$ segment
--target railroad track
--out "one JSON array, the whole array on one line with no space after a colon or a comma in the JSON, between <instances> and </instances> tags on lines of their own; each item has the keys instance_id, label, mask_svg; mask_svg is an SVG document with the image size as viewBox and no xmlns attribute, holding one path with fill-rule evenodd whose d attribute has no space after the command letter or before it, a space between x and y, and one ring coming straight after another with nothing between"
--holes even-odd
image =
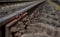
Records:
<instances>
[{"instance_id":1,"label":"railroad track","mask_svg":"<svg viewBox=\"0 0 60 37\"><path fill-rule=\"evenodd\" d=\"M6 15L8 16L6 16L0 18L0 22L6 21L6 20L16 15L22 13L20 12L24 12L30 9L35 6L41 2L43 1L38 1L40 2L37 1L35 1L33 2L27 3L29 2L18 5L20 4L18 4L7 6L1 7L0 11L2 12L0 14L4 15L2 14L6 12L7 12L7 13ZM7 15L8 13L10 12L12 12L14 13ZM37 3L35 2L39 2ZM26 5L25 6L25 4L26 4ZM14 18L15 18L16 17L14 17Z\"/></svg>"},{"instance_id":2,"label":"railroad track","mask_svg":"<svg viewBox=\"0 0 60 37\"><path fill-rule=\"evenodd\" d=\"M60 37L60 24L59 21L58 21L59 19L58 18L59 17L59 12L56 13L56 10L55 9L51 7L51 5L46 1L45 0L42 0L42 1L34 1L34 2L30 2L28 3L28 2L25 2L24 5L22 5L23 3L17 3L20 4L20 5L17 5L17 4L13 5L11 10L10 9L8 10L8 8L10 8L10 6L8 5L8 8L6 6L4 6L5 8L2 9L2 6L1 9L3 10L1 12L3 12L3 11L5 12L4 10L6 9L6 13L7 11L13 11L14 12L8 15L4 16L0 18L0 28L1 28L1 32L2 32L2 37ZM55 12L55 13L52 13L52 11ZM18 7L18 8L15 8L15 7ZM19 7L21 7L20 9ZM16 9L15 11L14 9ZM58 17L55 17L58 16ZM36 3L37 2L37 3ZM16 5L17 5L17 6ZM21 5L21 6L20 6ZM22 6L22 7L21 6ZM55 11L54 11L55 10Z\"/></svg>"},{"instance_id":3,"label":"railroad track","mask_svg":"<svg viewBox=\"0 0 60 37\"><path fill-rule=\"evenodd\" d=\"M25 2L25 3L17 3L17 4L12 4L12 5L5 5L5 6L2 6L0 7L0 14L2 14L3 15L3 13L6 13L7 12L7 14L4 15L5 15L0 17L0 29L1 30L0 33L2 33L2 35L0 35L1 37L9 37L10 36L10 33L8 34L9 31L8 29L11 25L14 25L15 23L18 23L19 21L22 21L22 19L26 18L27 16L31 15L33 12L38 7L39 4L41 4L46 1L45 0L42 0L43 1ZM14 34L12 33L12 36L11 37L15 37ZM8 14L10 12L12 11L12 13ZM6 33L5 33L5 30L6 30ZM30 11L31 11L31 14ZM38 2L36 3L36 2ZM7 30L8 30L8 31ZM6 34L6 35L5 34ZM7 34L8 34L8 35Z\"/></svg>"}]
</instances>

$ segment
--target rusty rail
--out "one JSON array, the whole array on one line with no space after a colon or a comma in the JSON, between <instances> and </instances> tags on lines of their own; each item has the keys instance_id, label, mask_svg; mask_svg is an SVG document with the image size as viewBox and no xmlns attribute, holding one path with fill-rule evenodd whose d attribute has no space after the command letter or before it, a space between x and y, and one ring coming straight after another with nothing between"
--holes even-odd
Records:
<instances>
[{"instance_id":1,"label":"rusty rail","mask_svg":"<svg viewBox=\"0 0 60 37\"><path fill-rule=\"evenodd\" d=\"M29 4L25 6L24 6L18 10L13 12L13 13L7 16L0 18L0 26L3 24L10 22L15 19L16 19L16 17L17 15L23 13L21 12L26 12L27 11L33 7L45 1L46 0L41 0L43 1L36 1L32 2ZM36 2L37 2L37 3L36 4Z\"/></svg>"},{"instance_id":2,"label":"rusty rail","mask_svg":"<svg viewBox=\"0 0 60 37\"><path fill-rule=\"evenodd\" d=\"M29 11L31 11L31 8L33 10L33 7L35 11L35 8L37 8L41 3L45 2L45 0L42 0L42 1L26 2L30 4L27 4L23 6L12 13L12 14L0 18L0 31L2 34L1 33L2 37L10 37L9 27L15 23L19 21L22 21L22 19L23 19L30 14ZM0 9L0 12L5 12L4 9L1 11L1 9ZM8 10L7 8L5 8L6 11L6 13ZM9 9L11 8L8 6ZM13 10L12 8L11 10ZM31 13L33 13L32 11ZM5 32L7 32L5 33ZM14 7L14 6L13 6ZM37 7L36 6L37 6ZM14 8L15 9L15 8Z\"/></svg>"}]
</instances>

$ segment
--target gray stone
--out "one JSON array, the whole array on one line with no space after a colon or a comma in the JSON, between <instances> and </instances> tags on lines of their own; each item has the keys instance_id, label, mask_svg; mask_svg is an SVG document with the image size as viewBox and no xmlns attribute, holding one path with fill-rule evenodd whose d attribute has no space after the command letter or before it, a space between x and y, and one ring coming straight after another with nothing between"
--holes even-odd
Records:
<instances>
[{"instance_id":1,"label":"gray stone","mask_svg":"<svg viewBox=\"0 0 60 37\"><path fill-rule=\"evenodd\" d=\"M35 33L33 34L25 34L20 37L51 37L43 33Z\"/></svg>"}]
</instances>

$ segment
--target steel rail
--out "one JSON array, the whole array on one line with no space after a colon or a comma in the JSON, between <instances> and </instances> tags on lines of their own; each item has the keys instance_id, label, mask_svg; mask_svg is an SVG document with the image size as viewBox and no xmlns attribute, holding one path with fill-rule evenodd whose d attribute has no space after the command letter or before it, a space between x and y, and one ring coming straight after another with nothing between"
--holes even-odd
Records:
<instances>
[{"instance_id":1,"label":"steel rail","mask_svg":"<svg viewBox=\"0 0 60 37\"><path fill-rule=\"evenodd\" d=\"M39 1L35 1L32 3L28 5L24 6L18 10L7 16L0 18L0 24L1 26L2 22L4 22L9 19L12 18L12 17L17 15L28 10L37 5L45 1L46 0L43 0Z\"/></svg>"}]
</instances>

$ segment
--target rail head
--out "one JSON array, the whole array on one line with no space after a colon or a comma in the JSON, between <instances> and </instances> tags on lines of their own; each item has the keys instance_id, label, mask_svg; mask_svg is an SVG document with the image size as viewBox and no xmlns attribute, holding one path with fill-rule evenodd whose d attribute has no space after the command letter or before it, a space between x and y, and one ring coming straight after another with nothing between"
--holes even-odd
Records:
<instances>
[{"instance_id":1,"label":"rail head","mask_svg":"<svg viewBox=\"0 0 60 37\"><path fill-rule=\"evenodd\" d=\"M43 1L35 1L32 3L26 6L22 6L24 7L22 8L19 10L18 10L7 16L0 18L0 26L2 26L2 23L8 19L10 19L12 17L17 15L30 9L39 4L43 2L45 2L45 0L41 0Z\"/></svg>"}]
</instances>

